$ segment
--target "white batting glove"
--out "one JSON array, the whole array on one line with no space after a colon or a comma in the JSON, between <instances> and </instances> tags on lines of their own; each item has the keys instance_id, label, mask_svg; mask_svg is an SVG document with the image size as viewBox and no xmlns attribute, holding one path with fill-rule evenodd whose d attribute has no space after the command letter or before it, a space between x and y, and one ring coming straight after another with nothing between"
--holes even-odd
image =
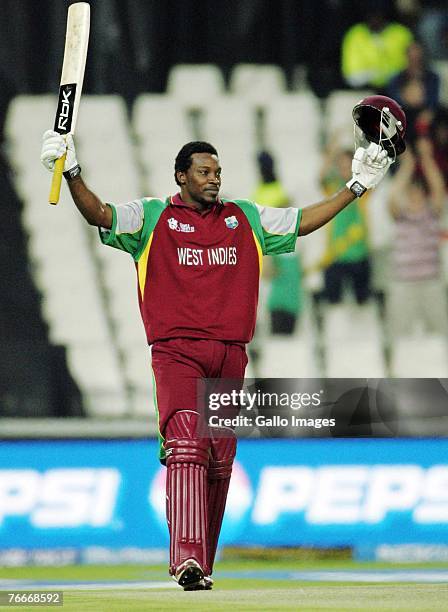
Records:
<instances>
[{"instance_id":1,"label":"white batting glove","mask_svg":"<svg viewBox=\"0 0 448 612\"><path fill-rule=\"evenodd\" d=\"M376 187L385 175L392 162L387 153L381 146L375 143L370 143L367 148L359 147L356 150L352 162L352 168L353 178L345 185L351 190L353 194L359 197L367 190Z\"/></svg>"},{"instance_id":2,"label":"white batting glove","mask_svg":"<svg viewBox=\"0 0 448 612\"><path fill-rule=\"evenodd\" d=\"M41 163L51 172L53 172L55 160L61 157L66 153L67 154L64 167L64 172L69 171L78 165L73 137L71 134L67 134L65 137L58 133L52 130L48 130L43 135L42 139L43 141L41 153Z\"/></svg>"}]
</instances>

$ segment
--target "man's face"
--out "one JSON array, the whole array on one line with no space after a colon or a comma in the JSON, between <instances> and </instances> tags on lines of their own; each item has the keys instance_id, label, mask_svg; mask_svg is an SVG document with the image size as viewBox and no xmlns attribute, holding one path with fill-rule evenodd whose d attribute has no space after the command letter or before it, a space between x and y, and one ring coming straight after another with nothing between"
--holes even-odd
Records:
<instances>
[{"instance_id":1,"label":"man's face","mask_svg":"<svg viewBox=\"0 0 448 612\"><path fill-rule=\"evenodd\" d=\"M192 161L190 168L185 172L178 172L178 179L180 182L183 196L201 204L210 205L214 204L217 200L221 183L221 169L217 156L209 153L195 153L191 155Z\"/></svg>"}]
</instances>

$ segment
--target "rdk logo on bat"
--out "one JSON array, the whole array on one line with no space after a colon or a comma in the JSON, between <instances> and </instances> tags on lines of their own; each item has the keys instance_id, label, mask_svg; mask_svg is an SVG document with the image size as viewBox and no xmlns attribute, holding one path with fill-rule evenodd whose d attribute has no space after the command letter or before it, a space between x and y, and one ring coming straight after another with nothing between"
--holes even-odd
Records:
<instances>
[{"instance_id":1,"label":"rdk logo on bat","mask_svg":"<svg viewBox=\"0 0 448 612\"><path fill-rule=\"evenodd\" d=\"M59 133L66 134L70 132L71 128L76 90L76 83L68 84L61 86L60 91L55 123L54 129Z\"/></svg>"}]
</instances>

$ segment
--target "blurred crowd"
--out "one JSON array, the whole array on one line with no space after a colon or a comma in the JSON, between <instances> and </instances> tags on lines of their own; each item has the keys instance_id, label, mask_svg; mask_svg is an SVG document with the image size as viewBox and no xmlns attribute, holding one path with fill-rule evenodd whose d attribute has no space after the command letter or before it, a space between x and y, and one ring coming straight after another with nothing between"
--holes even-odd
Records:
<instances>
[{"instance_id":1,"label":"blurred crowd","mask_svg":"<svg viewBox=\"0 0 448 612\"><path fill-rule=\"evenodd\" d=\"M448 116L447 99L441 100L441 75L430 67L438 60L448 60L448 6L446 2L431 2L427 3L403 2L396 4L402 11L402 22L392 17L391 3L381 2L368 3L364 21L349 27L342 40L341 71L347 85L353 88L367 88L394 98L401 104L407 116L406 151L393 166L387 195L389 212L393 222L393 234L388 269L389 282L386 287L387 323L392 336L411 332L417 325L429 333L447 333L446 279L442 276L441 251L448 182ZM363 245L368 263L368 228L364 223L363 232L359 232L358 249ZM361 285L369 291L370 267L366 266ZM333 167L343 176L340 159ZM331 302L334 297L326 281L326 292ZM360 295L353 280L356 298L360 303ZM338 155L344 157L345 151L340 151ZM353 246L347 248L346 257Z\"/></svg>"},{"instance_id":2,"label":"blurred crowd","mask_svg":"<svg viewBox=\"0 0 448 612\"><path fill-rule=\"evenodd\" d=\"M322 273L322 288L313 294L318 304L331 305L350 300L360 305L375 299L380 304L388 340L418 333L446 335L448 330L447 284L441 255L445 236L444 225L447 206L448 172L448 98L443 99L440 74L430 67L439 60L448 62L448 3L435 1L426 3L406 2L393 3L380 1L362 3L366 10L364 20L349 27L343 35L341 45L341 72L345 87L362 92L369 91L390 96L399 102L407 116L406 151L393 165L382 196L388 201L386 210L392 229L386 257L381 259L382 275L388 281L378 286L373 282L372 269L375 253L370 240L369 215L369 192L343 211L326 227L325 250L318 265ZM351 176L351 162L353 147L346 133L328 133L322 156L320 183L322 193L327 195L344 186ZM291 266L270 265L266 277L271 283L268 302L272 334L293 334L295 325L278 325L273 296L295 274L292 294L301 296L283 307L292 321L299 317L304 301L304 275L296 257L297 272L292 272ZM287 204L288 198L285 193L280 200L266 197L260 203L276 206ZM260 167L261 185L277 179L273 176L269 179ZM275 161L264 151L258 161L269 159L271 168ZM402 20L397 19L397 6L402 9ZM282 188L276 181L278 194Z\"/></svg>"}]
</instances>

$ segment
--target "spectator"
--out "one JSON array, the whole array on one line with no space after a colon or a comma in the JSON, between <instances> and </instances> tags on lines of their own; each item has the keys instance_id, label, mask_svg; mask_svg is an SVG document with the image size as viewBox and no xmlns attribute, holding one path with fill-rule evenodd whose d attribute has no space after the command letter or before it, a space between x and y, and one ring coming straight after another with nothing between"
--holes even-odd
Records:
<instances>
[{"instance_id":1,"label":"spectator","mask_svg":"<svg viewBox=\"0 0 448 612\"><path fill-rule=\"evenodd\" d=\"M267 275L271 280L267 303L270 316L272 334L282 334L289 335L293 333L299 313L302 307L301 266L296 252L279 256L274 256L266 267ZM276 207L285 207L289 205L289 199L287 194L276 175L273 158L268 152L262 151L257 158L261 180L253 195L253 200L262 205Z\"/></svg>"},{"instance_id":2,"label":"spectator","mask_svg":"<svg viewBox=\"0 0 448 612\"><path fill-rule=\"evenodd\" d=\"M424 43L429 55L432 60L448 60L448 8L445 0L426 0L424 9L418 25L418 33Z\"/></svg>"},{"instance_id":3,"label":"spectator","mask_svg":"<svg viewBox=\"0 0 448 612\"><path fill-rule=\"evenodd\" d=\"M322 263L325 268L324 277L324 293L327 300L333 304L341 302L346 281L352 286L358 304L365 303L370 295L370 265L369 250L367 238L367 224L365 210L366 196L362 201L358 200L353 203L351 208L344 211L327 226L327 250ZM324 160L320 175L321 185L325 193L330 193L332 189L341 189L351 175L351 167L352 151L336 145L332 148L328 148Z\"/></svg>"},{"instance_id":4,"label":"spectator","mask_svg":"<svg viewBox=\"0 0 448 612\"><path fill-rule=\"evenodd\" d=\"M440 77L433 71L428 68L423 47L419 42L415 41L408 46L407 55L408 64L406 68L391 79L387 87L387 94L398 102L402 106L406 105L401 96L403 87L410 81L417 80L421 82L424 90L424 96L423 103L425 107L432 110L436 109L439 103L440 85Z\"/></svg>"},{"instance_id":5,"label":"spectator","mask_svg":"<svg viewBox=\"0 0 448 612\"><path fill-rule=\"evenodd\" d=\"M434 148L434 157L443 176L446 189L448 189L448 108L440 107L435 114L431 124L430 133Z\"/></svg>"},{"instance_id":6,"label":"spectator","mask_svg":"<svg viewBox=\"0 0 448 612\"><path fill-rule=\"evenodd\" d=\"M416 146L417 156L412 153L410 149L404 154L398 170L394 178L389 198L389 208L395 223L395 237L393 242L392 263L392 275L387 304L390 329L393 336L411 334L418 322L422 323L428 332L446 333L448 326L446 287L442 281L440 271L440 220L445 196L443 178L433 157L433 149L429 138L420 138ZM415 173L417 160L422 170L423 178Z\"/></svg>"},{"instance_id":7,"label":"spectator","mask_svg":"<svg viewBox=\"0 0 448 612\"><path fill-rule=\"evenodd\" d=\"M417 138L428 136L429 130L434 114L434 110L428 107L425 102L426 97L424 83L419 79L414 77L405 81L400 88L399 97L406 115L407 120L406 141L411 147L415 146Z\"/></svg>"},{"instance_id":8,"label":"spectator","mask_svg":"<svg viewBox=\"0 0 448 612\"><path fill-rule=\"evenodd\" d=\"M355 24L345 33L342 43L342 73L347 84L354 88L369 87L384 88L392 77L404 69L407 63L406 51L413 38L411 31L404 25L388 20L388 10L389 2L377 1L376 3L369 2L365 22Z\"/></svg>"}]
</instances>

